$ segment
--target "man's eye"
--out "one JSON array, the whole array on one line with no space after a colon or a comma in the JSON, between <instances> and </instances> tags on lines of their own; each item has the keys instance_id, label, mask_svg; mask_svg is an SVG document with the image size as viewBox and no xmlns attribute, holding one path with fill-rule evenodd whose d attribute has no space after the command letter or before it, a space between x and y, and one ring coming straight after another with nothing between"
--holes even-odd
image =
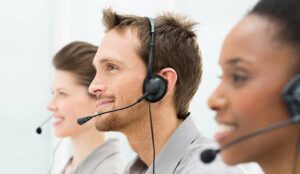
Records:
<instances>
[{"instance_id":1,"label":"man's eye","mask_svg":"<svg viewBox=\"0 0 300 174\"><path fill-rule=\"evenodd\" d=\"M119 69L114 65L112 64L108 64L107 67L107 71L111 71Z\"/></svg>"}]
</instances>

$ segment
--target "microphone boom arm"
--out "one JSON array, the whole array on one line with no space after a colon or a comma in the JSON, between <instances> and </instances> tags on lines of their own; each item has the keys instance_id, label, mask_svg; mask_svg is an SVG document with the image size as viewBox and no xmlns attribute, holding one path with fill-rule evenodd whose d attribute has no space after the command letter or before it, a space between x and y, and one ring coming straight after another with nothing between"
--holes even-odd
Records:
<instances>
[{"instance_id":1,"label":"microphone boom arm","mask_svg":"<svg viewBox=\"0 0 300 174\"><path fill-rule=\"evenodd\" d=\"M133 103L129 105L122 108L117 109L108 111L95 114L95 115L83 117L78 119L77 122L80 125L82 125L89 121L91 119L97 116L103 115L104 114L118 111L122 110L127 109L137 104L143 100L149 93L150 92L145 92L144 94Z\"/></svg>"},{"instance_id":2,"label":"microphone boom arm","mask_svg":"<svg viewBox=\"0 0 300 174\"><path fill-rule=\"evenodd\" d=\"M277 124L272 125L268 127L260 129L251 133L245 135L235 139L227 144L220 148L220 151L229 147L235 144L245 140L260 135L258 134L263 134L280 128L284 127L293 123L296 123L300 121L300 115L296 115L298 116L294 116L294 118L282 121Z\"/></svg>"}]
</instances>

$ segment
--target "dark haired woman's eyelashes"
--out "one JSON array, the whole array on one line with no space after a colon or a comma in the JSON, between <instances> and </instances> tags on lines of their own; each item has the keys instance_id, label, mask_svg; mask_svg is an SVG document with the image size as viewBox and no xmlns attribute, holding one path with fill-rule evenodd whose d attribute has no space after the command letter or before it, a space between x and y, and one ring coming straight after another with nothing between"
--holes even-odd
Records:
<instances>
[{"instance_id":1,"label":"dark haired woman's eyelashes","mask_svg":"<svg viewBox=\"0 0 300 174\"><path fill-rule=\"evenodd\" d=\"M231 84L232 83L235 86L240 86L244 84L249 78L249 76L242 72L231 72L229 73L216 76L219 78L217 79L225 80L229 80Z\"/></svg>"},{"instance_id":2,"label":"dark haired woman's eyelashes","mask_svg":"<svg viewBox=\"0 0 300 174\"><path fill-rule=\"evenodd\" d=\"M235 72L231 74L230 73L230 78L232 82L235 86L240 86L244 84L248 79L248 77L245 73L241 73Z\"/></svg>"}]
</instances>

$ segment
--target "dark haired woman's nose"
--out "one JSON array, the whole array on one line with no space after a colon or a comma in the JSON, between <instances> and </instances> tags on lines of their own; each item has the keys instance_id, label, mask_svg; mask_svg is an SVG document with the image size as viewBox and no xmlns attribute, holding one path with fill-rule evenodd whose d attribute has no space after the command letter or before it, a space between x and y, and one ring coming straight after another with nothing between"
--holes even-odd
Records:
<instances>
[{"instance_id":1,"label":"dark haired woman's nose","mask_svg":"<svg viewBox=\"0 0 300 174\"><path fill-rule=\"evenodd\" d=\"M225 108L226 104L226 101L225 97L221 97L218 93L219 92L215 91L214 92L209 98L207 102L208 105L210 109L213 109L211 110L217 111L223 108Z\"/></svg>"}]
</instances>

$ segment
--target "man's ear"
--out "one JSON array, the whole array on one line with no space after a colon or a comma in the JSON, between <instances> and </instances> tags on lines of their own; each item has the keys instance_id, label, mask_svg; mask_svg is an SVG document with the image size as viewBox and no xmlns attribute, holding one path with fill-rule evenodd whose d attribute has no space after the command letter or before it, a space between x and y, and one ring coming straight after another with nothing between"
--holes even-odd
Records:
<instances>
[{"instance_id":1,"label":"man's ear","mask_svg":"<svg viewBox=\"0 0 300 174\"><path fill-rule=\"evenodd\" d=\"M167 81L167 91L166 95L167 95L172 91L174 91L177 80L177 75L176 71L172 68L164 68L160 70L158 74L159 75Z\"/></svg>"}]
</instances>

